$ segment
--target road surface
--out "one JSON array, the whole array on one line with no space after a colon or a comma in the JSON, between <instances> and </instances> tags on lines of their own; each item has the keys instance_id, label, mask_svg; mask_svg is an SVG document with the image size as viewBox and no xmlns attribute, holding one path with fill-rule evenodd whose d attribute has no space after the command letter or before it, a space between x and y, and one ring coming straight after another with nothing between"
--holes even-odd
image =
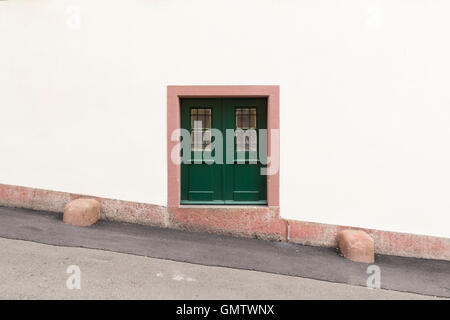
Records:
<instances>
[{"instance_id":1,"label":"road surface","mask_svg":"<svg viewBox=\"0 0 450 320\"><path fill-rule=\"evenodd\" d=\"M100 250L47 245L26 241L0 238L0 299L429 299L434 297L380 289L369 289L364 287L261 272L222 267L214 267ZM71 265L79 266L80 274L79 282L80 289L76 288L78 281L69 281L69 289L67 285L69 277L73 277L76 273L66 273Z\"/></svg>"}]
</instances>

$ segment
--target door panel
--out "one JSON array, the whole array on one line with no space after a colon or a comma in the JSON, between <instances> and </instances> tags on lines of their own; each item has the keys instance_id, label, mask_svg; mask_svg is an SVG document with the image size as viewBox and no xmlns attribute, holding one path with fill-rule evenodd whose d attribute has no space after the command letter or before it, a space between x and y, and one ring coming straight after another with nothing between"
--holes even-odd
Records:
<instances>
[{"instance_id":1,"label":"door panel","mask_svg":"<svg viewBox=\"0 0 450 320\"><path fill-rule=\"evenodd\" d=\"M226 195L226 201L230 203L234 202L265 203L267 199L266 194L267 183L266 181L267 177L260 174L262 165L259 156L259 141L260 135L258 129L267 129L267 99L224 99L224 109L227 110L224 116L226 127L236 130L255 130L255 135L248 134L244 135L237 133L234 139L235 150L234 155L234 164L226 166L224 176L230 177L228 182L231 186ZM245 140L238 140L244 136Z\"/></svg>"},{"instance_id":2,"label":"door panel","mask_svg":"<svg viewBox=\"0 0 450 320\"><path fill-rule=\"evenodd\" d=\"M198 162L181 165L181 201L185 204L267 204L267 177L260 174L262 166L261 160L259 154L259 140L260 136L258 130L267 128L267 102L266 98L230 99L181 99L181 127L195 134L195 138L191 138L191 159ZM220 130L223 138L223 153L222 163L206 164L204 152L215 156L215 151L208 150L209 141L214 141L214 137L210 139L208 135L203 135L204 139L199 138L208 126ZM233 159L226 159L226 144L234 145ZM241 130L237 132L235 137L227 141L226 129Z\"/></svg>"},{"instance_id":3,"label":"door panel","mask_svg":"<svg viewBox=\"0 0 450 320\"><path fill-rule=\"evenodd\" d=\"M203 151L209 152L209 147L208 139L203 139L207 133L206 129L215 128L221 129L222 125L221 104L221 99L183 99L181 102L181 128L186 129L191 133L191 149L190 164L181 164L181 191L182 201L209 202L222 199L222 169L220 164L207 164ZM200 127L195 127L196 120ZM214 151L210 154L214 155ZM200 139L193 139L199 137Z\"/></svg>"}]
</instances>

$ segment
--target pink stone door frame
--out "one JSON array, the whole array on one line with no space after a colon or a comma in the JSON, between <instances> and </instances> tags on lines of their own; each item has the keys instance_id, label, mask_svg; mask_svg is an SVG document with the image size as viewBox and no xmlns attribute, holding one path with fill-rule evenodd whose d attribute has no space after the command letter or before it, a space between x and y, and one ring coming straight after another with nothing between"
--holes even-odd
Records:
<instances>
[{"instance_id":1,"label":"pink stone door frame","mask_svg":"<svg viewBox=\"0 0 450 320\"><path fill-rule=\"evenodd\" d=\"M174 131L180 128L180 99L183 98L250 98L263 97L267 98L268 156L272 163L280 164L280 147L279 134L272 135L272 129L280 129L279 102L279 85L273 85L214 85L208 86L201 85L197 86L167 86L167 165L168 173L167 177L168 195L168 207L176 207L180 206L181 192L181 172L180 165L172 161L172 150L181 141L179 136L172 140L172 135ZM274 174L267 176L267 199L269 207L279 207L279 170Z\"/></svg>"}]
</instances>

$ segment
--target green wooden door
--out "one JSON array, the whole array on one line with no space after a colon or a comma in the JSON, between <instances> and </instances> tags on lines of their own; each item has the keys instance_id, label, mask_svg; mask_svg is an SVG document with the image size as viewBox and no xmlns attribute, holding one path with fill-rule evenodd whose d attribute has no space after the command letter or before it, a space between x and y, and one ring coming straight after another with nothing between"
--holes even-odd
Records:
<instances>
[{"instance_id":1,"label":"green wooden door","mask_svg":"<svg viewBox=\"0 0 450 320\"><path fill-rule=\"evenodd\" d=\"M267 129L267 100L263 98L233 99L181 99L181 128L187 130L190 134L190 157L182 157L191 161L181 163L181 204L267 204L267 176L261 174L261 168L265 162L266 156L260 149L260 139L266 140L266 136L260 133L260 129Z\"/></svg>"}]
</instances>

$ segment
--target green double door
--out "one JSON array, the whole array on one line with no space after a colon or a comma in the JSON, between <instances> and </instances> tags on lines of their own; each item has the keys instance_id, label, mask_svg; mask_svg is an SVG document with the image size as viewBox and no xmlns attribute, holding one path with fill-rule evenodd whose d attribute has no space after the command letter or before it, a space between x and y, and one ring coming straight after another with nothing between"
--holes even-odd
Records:
<instances>
[{"instance_id":1,"label":"green double door","mask_svg":"<svg viewBox=\"0 0 450 320\"><path fill-rule=\"evenodd\" d=\"M266 153L267 135L259 129L267 129L267 100L263 98L236 99L232 98L181 99L181 128L190 133L188 137L183 135L181 140L190 139L183 144L191 147L182 149L181 178L181 204L267 204L267 176L261 174L261 169L266 163Z\"/></svg>"}]
</instances>

